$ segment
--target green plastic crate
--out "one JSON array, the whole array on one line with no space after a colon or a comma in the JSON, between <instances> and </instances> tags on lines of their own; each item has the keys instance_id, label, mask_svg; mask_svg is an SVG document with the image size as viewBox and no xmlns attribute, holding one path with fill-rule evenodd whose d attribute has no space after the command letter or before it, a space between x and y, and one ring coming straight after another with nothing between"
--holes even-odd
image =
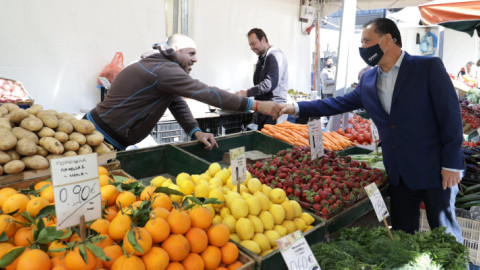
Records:
<instances>
[{"instance_id":1,"label":"green plastic crate","mask_svg":"<svg viewBox=\"0 0 480 270\"><path fill-rule=\"evenodd\" d=\"M274 269L277 270L283 269L287 269L287 267L279 249L274 250L265 256L261 257L242 246L239 243L233 242L236 243L240 250L244 252L255 261L255 269L260 270ZM309 246L313 245L324 240L326 229L323 220L313 215L312 216L316 219L313 223L314 228L303 234Z\"/></svg>"},{"instance_id":2,"label":"green plastic crate","mask_svg":"<svg viewBox=\"0 0 480 270\"><path fill-rule=\"evenodd\" d=\"M280 140L271 137L263 134L257 131L251 131L247 132L239 133L215 138L219 147L210 151L205 149L205 145L203 143L196 141L185 143L176 144L176 146L210 163L218 162L222 165L226 165L222 161L224 154L229 152L230 149L237 148L243 146L245 147L245 151L257 150L266 154L276 154L278 151L294 147L293 146Z\"/></svg>"},{"instance_id":3,"label":"green plastic crate","mask_svg":"<svg viewBox=\"0 0 480 270\"><path fill-rule=\"evenodd\" d=\"M351 147L339 152L338 153L339 156L347 156L357 154L368 154L372 152L372 150L360 147L354 146L355 147Z\"/></svg>"},{"instance_id":4,"label":"green plastic crate","mask_svg":"<svg viewBox=\"0 0 480 270\"><path fill-rule=\"evenodd\" d=\"M149 184L150 180L155 177L160 175L172 178L172 181L175 181L175 176L182 172L186 172L190 174L200 174L205 172L209 168L209 164L203 160L172 145L161 145L153 147L126 151L121 151L117 153L117 160L120 161L122 169L140 181L145 184Z\"/></svg>"}]
</instances>

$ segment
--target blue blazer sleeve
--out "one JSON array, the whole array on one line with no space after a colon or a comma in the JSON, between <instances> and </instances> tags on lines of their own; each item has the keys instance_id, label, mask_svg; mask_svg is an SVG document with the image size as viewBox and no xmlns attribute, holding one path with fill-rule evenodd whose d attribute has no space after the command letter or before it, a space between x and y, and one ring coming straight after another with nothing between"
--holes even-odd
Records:
<instances>
[{"instance_id":1,"label":"blue blazer sleeve","mask_svg":"<svg viewBox=\"0 0 480 270\"><path fill-rule=\"evenodd\" d=\"M450 78L448 75L442 62L439 58L432 58L432 59L428 75L430 84L429 90L432 97L435 114L437 117L437 121L440 128L439 132L441 137L442 145L441 153L442 167L456 169L464 169L462 148L463 136L462 122L461 118L460 107L457 96Z\"/></svg>"},{"instance_id":2,"label":"blue blazer sleeve","mask_svg":"<svg viewBox=\"0 0 480 270\"><path fill-rule=\"evenodd\" d=\"M343 96L333 98L329 98L321 100L300 102L298 103L299 109L299 116L303 118L309 117L328 116L335 115L361 108L362 108L361 94L362 82L357 86L355 90Z\"/></svg>"}]
</instances>

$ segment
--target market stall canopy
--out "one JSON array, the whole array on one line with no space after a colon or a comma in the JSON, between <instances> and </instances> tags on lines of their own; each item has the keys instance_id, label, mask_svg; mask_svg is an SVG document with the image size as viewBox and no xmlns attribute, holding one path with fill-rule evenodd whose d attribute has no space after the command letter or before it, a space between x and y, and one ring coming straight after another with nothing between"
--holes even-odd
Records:
<instances>
[{"instance_id":1,"label":"market stall canopy","mask_svg":"<svg viewBox=\"0 0 480 270\"><path fill-rule=\"evenodd\" d=\"M357 10L383 9L401 8L406 7L412 6L416 6L430 2L432 0L357 0L356 6ZM315 2L321 9L322 16L326 16L331 14L337 11L342 9L343 1L341 0L317 0L311 2Z\"/></svg>"},{"instance_id":2,"label":"market stall canopy","mask_svg":"<svg viewBox=\"0 0 480 270\"><path fill-rule=\"evenodd\" d=\"M417 5L413 7L406 7L397 12L387 14L386 17L394 21L398 24L404 24L414 26L418 26L419 23L421 18L420 12Z\"/></svg>"},{"instance_id":3,"label":"market stall canopy","mask_svg":"<svg viewBox=\"0 0 480 270\"><path fill-rule=\"evenodd\" d=\"M421 17L421 22L425 25L430 25L437 24L449 28L467 33L472 37L476 28L477 32L477 35L480 36L480 1L476 0L470 1L435 1L419 6Z\"/></svg>"}]
</instances>

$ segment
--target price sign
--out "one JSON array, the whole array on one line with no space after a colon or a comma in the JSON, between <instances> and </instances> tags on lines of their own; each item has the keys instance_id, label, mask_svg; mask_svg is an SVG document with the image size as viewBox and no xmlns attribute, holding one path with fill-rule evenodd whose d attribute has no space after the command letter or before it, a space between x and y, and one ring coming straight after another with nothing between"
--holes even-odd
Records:
<instances>
[{"instance_id":1,"label":"price sign","mask_svg":"<svg viewBox=\"0 0 480 270\"><path fill-rule=\"evenodd\" d=\"M371 201L378 219L380 223L384 218L389 216L388 210L381 194L376 184L372 183L365 187L365 190L368 196Z\"/></svg>"},{"instance_id":2,"label":"price sign","mask_svg":"<svg viewBox=\"0 0 480 270\"><path fill-rule=\"evenodd\" d=\"M298 230L281 238L276 241L283 258L289 270L302 270L321 269L312 252L307 242L301 232Z\"/></svg>"},{"instance_id":3,"label":"price sign","mask_svg":"<svg viewBox=\"0 0 480 270\"><path fill-rule=\"evenodd\" d=\"M324 155L323 136L321 125L321 121L318 119L316 120L310 121L308 122L309 140L311 151L311 160L314 160Z\"/></svg>"},{"instance_id":4,"label":"price sign","mask_svg":"<svg viewBox=\"0 0 480 270\"><path fill-rule=\"evenodd\" d=\"M107 78L105 77L99 77L99 80L102 84L105 89L109 89L111 85Z\"/></svg>"},{"instance_id":5,"label":"price sign","mask_svg":"<svg viewBox=\"0 0 480 270\"><path fill-rule=\"evenodd\" d=\"M372 140L375 142L379 141L380 139L377 127L376 126L372 120L371 123L371 128Z\"/></svg>"},{"instance_id":6,"label":"price sign","mask_svg":"<svg viewBox=\"0 0 480 270\"><path fill-rule=\"evenodd\" d=\"M97 154L93 154L83 155L54 159L51 162L52 180L54 192L55 206L57 221L57 229L62 229L80 224L80 218L83 214L86 222L101 218L101 199L100 186L98 177Z\"/></svg>"},{"instance_id":7,"label":"price sign","mask_svg":"<svg viewBox=\"0 0 480 270\"><path fill-rule=\"evenodd\" d=\"M240 147L233 149L229 150L230 157L231 161L232 181L232 184L235 185L240 181L240 183L241 183L245 182L247 174L245 173L247 172L246 168L246 164L245 147Z\"/></svg>"}]
</instances>

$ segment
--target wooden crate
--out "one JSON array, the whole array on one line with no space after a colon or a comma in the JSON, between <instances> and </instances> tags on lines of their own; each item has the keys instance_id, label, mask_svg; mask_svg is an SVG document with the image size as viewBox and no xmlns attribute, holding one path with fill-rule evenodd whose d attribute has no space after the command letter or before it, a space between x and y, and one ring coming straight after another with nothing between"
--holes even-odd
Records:
<instances>
[{"instance_id":1,"label":"wooden crate","mask_svg":"<svg viewBox=\"0 0 480 270\"><path fill-rule=\"evenodd\" d=\"M109 170L109 173L112 175L117 176L121 176L135 180L138 180L136 179L128 173L122 169L115 169L113 170ZM120 164L119 162L118 164Z\"/></svg>"},{"instance_id":2,"label":"wooden crate","mask_svg":"<svg viewBox=\"0 0 480 270\"><path fill-rule=\"evenodd\" d=\"M239 256L238 261L240 261L244 265L237 269L242 270L254 270L255 268L255 261L245 253L243 251L239 250Z\"/></svg>"},{"instance_id":3,"label":"wooden crate","mask_svg":"<svg viewBox=\"0 0 480 270\"><path fill-rule=\"evenodd\" d=\"M31 183L37 183L40 181L45 180L51 178L51 172L50 168L43 170L29 170L22 172L18 174L10 175L4 175L0 176L0 188L4 187L21 188L21 189L29 187ZM116 156L116 152L110 152L102 155L98 155L98 166L104 166L108 171L120 168L120 163L114 160Z\"/></svg>"}]
</instances>

